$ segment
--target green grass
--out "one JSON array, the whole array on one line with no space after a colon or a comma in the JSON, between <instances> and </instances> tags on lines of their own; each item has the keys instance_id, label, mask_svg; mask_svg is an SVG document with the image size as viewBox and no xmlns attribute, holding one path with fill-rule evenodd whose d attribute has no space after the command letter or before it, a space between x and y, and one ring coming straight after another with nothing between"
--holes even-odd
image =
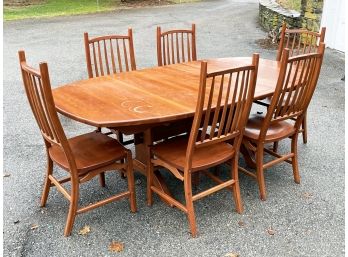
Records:
<instances>
[{"instance_id":1,"label":"green grass","mask_svg":"<svg viewBox=\"0 0 348 257\"><path fill-rule=\"evenodd\" d=\"M30 18L48 17L64 15L84 14L88 13L92 13L102 11L106 11L115 9L115 1L111 0L99 0L99 6L96 0L47 0L42 4L34 5L23 7L4 7L4 20L12 20Z\"/></svg>"},{"instance_id":2,"label":"green grass","mask_svg":"<svg viewBox=\"0 0 348 257\"><path fill-rule=\"evenodd\" d=\"M4 6L4 20L6 21L30 18L52 17L56 16L69 15L83 14L114 10L120 7L120 0L98 0L99 4L97 4L97 0L46 0L41 4L19 7L12 7ZM173 3L195 2L200 0L172 0Z\"/></svg>"}]
</instances>

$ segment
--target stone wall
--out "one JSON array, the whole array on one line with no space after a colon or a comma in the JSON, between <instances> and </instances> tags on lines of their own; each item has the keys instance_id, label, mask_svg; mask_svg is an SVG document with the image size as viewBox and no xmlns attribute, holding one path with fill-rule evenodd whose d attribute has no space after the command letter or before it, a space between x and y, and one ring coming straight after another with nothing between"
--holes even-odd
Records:
<instances>
[{"instance_id":1,"label":"stone wall","mask_svg":"<svg viewBox=\"0 0 348 257\"><path fill-rule=\"evenodd\" d=\"M320 27L321 16L323 7L323 0L301 0L301 12L286 9L281 6L274 0L259 0L259 21L261 26L267 31L277 31L281 27L283 20L287 23L289 28L306 28L313 31L319 31Z\"/></svg>"},{"instance_id":2,"label":"stone wall","mask_svg":"<svg viewBox=\"0 0 348 257\"><path fill-rule=\"evenodd\" d=\"M319 31L320 27L321 18L323 9L323 0L302 0L301 3L302 7L301 14L301 27L306 28L309 30L314 31Z\"/></svg>"}]
</instances>

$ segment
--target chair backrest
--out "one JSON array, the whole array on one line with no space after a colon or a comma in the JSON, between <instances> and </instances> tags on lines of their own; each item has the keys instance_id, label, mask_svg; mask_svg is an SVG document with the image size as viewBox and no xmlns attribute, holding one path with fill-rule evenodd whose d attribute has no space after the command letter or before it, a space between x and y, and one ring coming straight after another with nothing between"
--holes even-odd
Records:
<instances>
[{"instance_id":1,"label":"chair backrest","mask_svg":"<svg viewBox=\"0 0 348 257\"><path fill-rule=\"evenodd\" d=\"M134 51L132 29L128 29L128 35L109 35L90 38L87 32L84 33L84 38L86 58L87 67L89 78L97 77L116 73L129 71L136 70L135 54Z\"/></svg>"},{"instance_id":2,"label":"chair backrest","mask_svg":"<svg viewBox=\"0 0 348 257\"><path fill-rule=\"evenodd\" d=\"M306 30L304 29L287 29L286 24L287 23L283 23L281 31L280 40L276 60L280 62L282 55L284 47L290 49L289 56L294 56L309 53L313 53L317 52L318 47L320 43L324 43L326 28L322 27L320 33Z\"/></svg>"},{"instance_id":3,"label":"chair backrest","mask_svg":"<svg viewBox=\"0 0 348 257\"><path fill-rule=\"evenodd\" d=\"M49 148L52 144L62 148L70 165L76 166L71 150L57 114L52 94L48 69L47 63L39 63L40 70L37 70L27 65L24 51L18 51L19 59L23 82L28 100L35 118L45 142L46 147Z\"/></svg>"},{"instance_id":4,"label":"chair backrest","mask_svg":"<svg viewBox=\"0 0 348 257\"><path fill-rule=\"evenodd\" d=\"M192 29L190 30L179 29L162 32L161 27L157 27L157 54L158 66L160 66L197 60L196 49L196 39L195 35L196 33L195 24L192 24Z\"/></svg>"},{"instance_id":5,"label":"chair backrest","mask_svg":"<svg viewBox=\"0 0 348 257\"><path fill-rule=\"evenodd\" d=\"M194 150L198 148L226 141L232 141L236 151L238 152L244 130L250 111L254 95L257 76L259 58L259 54L254 54L250 65L243 66L216 72L207 73L207 62L202 61L201 66L200 85L195 115L190 134L186 157L187 162L185 166L190 167Z\"/></svg>"},{"instance_id":6,"label":"chair backrest","mask_svg":"<svg viewBox=\"0 0 348 257\"><path fill-rule=\"evenodd\" d=\"M320 43L317 53L313 53L305 54L293 57L289 57L291 51L287 48L283 50L280 71L275 91L272 97L270 105L268 108L264 123L260 133L260 138L266 134L269 124L293 118L297 118L295 125L295 129L299 129L304 114L310 102L316 86L319 76L325 48L325 43Z\"/></svg>"}]
</instances>

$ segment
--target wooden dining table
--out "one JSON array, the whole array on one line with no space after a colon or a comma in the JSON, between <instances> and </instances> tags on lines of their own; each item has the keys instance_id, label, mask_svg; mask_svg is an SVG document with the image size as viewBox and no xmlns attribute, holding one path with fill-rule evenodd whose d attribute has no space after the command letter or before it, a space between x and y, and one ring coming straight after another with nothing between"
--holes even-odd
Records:
<instances>
[{"instance_id":1,"label":"wooden dining table","mask_svg":"<svg viewBox=\"0 0 348 257\"><path fill-rule=\"evenodd\" d=\"M135 153L133 163L136 170L146 175L146 168L150 159L150 151L148 146L154 142L175 134L189 131L195 111L199 86L201 60L185 63L149 68L128 72L76 81L59 87L53 90L54 101L58 112L72 119L92 126L113 128L127 135L134 135ZM280 62L260 58L254 100L262 99L273 94L276 84L280 67ZM208 73L212 72L251 64L251 58L247 57L208 59ZM168 192L166 185L158 172L155 177L155 183Z\"/></svg>"}]
</instances>

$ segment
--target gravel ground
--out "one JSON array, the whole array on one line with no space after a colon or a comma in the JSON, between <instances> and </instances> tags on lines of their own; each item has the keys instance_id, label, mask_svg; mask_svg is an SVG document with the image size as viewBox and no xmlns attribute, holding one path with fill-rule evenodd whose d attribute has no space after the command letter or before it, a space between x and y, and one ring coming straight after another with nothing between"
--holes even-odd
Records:
<instances>
[{"instance_id":1,"label":"gravel ground","mask_svg":"<svg viewBox=\"0 0 348 257\"><path fill-rule=\"evenodd\" d=\"M53 87L87 77L83 44L83 32L88 31L93 35L113 33L126 33L128 27L132 27L134 32L137 66L141 68L156 65L155 29L158 24L166 28L189 27L191 22L197 23L197 38L198 58L207 58L233 56L249 56L258 51L262 58L275 58L275 50L262 49L255 41L268 35L258 26L258 0L218 0L179 5L121 10L100 14L37 20L4 22L4 173L9 175L4 178L4 256L224 256L229 253L236 253L240 256L344 256L344 84L341 80L344 74L344 55L327 48L317 89L308 112L309 143L305 145L299 140L299 162L302 179L300 186L293 182L291 166L284 164L273 167L266 172L268 199L264 202L259 201L256 182L242 174L240 178L241 190L245 210L242 215L235 213L231 193L223 191L197 202L195 206L199 236L195 240L190 237L186 216L180 211L167 207L157 197L152 208L145 205L146 182L143 176L136 174L137 183L136 190L139 211L135 214L130 214L127 201L116 202L77 217L71 237L65 238L63 234L68 205L64 197L53 188L50 193L47 208L40 209L39 202L45 167L45 154L42 140L27 102L21 80L17 55L19 49L26 50L28 62L35 65L44 60L48 62ZM107 189L100 188L97 179L83 185L81 192L81 204L87 204L126 187L125 181L116 174L107 175ZM89 131L92 128L62 117L62 123L69 136ZM119 253L110 253L107 248L112 240L124 243L124 250ZM167 176L168 184L182 200L180 183ZM77 233L84 225L91 226L91 232L83 236ZM289 142L282 142L279 150L286 150L289 146ZM210 182L202 181L200 188L208 186ZM270 228L274 231L274 236L267 233ZM39 226L31 230L33 224Z\"/></svg>"}]
</instances>

